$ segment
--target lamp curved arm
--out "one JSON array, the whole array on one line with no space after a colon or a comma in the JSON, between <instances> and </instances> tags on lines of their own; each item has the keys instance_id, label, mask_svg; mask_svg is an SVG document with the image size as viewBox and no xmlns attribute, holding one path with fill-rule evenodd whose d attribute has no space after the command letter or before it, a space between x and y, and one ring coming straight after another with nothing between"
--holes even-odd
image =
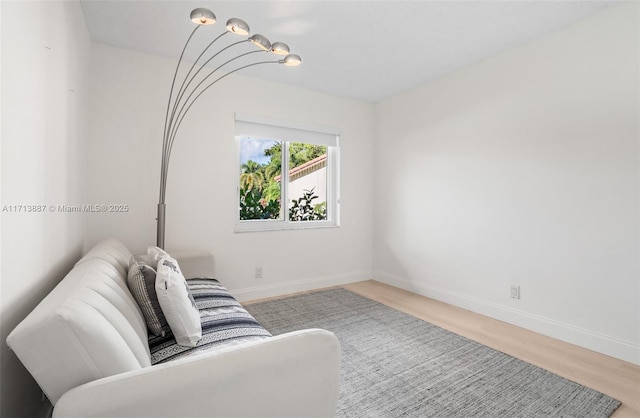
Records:
<instances>
[{"instance_id":1,"label":"lamp curved arm","mask_svg":"<svg viewBox=\"0 0 640 418\"><path fill-rule=\"evenodd\" d=\"M173 121L178 107L189 86L197 76L205 67L210 62L218 56L219 54L232 47L249 41L247 39L235 42L223 48L212 56L200 66L200 68L188 79L191 71L195 66L197 62L204 53L204 51L200 55L187 74L178 92L169 121L169 130L173 125ZM216 39L205 48L205 51L218 39L223 35L231 32L223 32L223 34L219 35ZM168 136L171 136L170 132L167 132ZM197 85L193 90L197 89ZM209 77L208 75L205 79Z\"/></svg>"},{"instance_id":2,"label":"lamp curved arm","mask_svg":"<svg viewBox=\"0 0 640 418\"><path fill-rule=\"evenodd\" d=\"M172 148L176 133L184 116L190 107L185 110L185 106L189 105L189 101L203 83L216 72L224 66L242 57L255 53L264 52L263 50L254 50L239 55L228 60L217 67L213 70L194 87L188 97L184 101L176 117L180 121L174 125L175 118L174 120L172 114L172 118L169 124L171 131L168 138L169 144L168 148L170 153ZM195 102L196 98L191 103Z\"/></svg>"},{"instance_id":3,"label":"lamp curved arm","mask_svg":"<svg viewBox=\"0 0 640 418\"><path fill-rule=\"evenodd\" d=\"M215 23L216 17L210 10L200 8L192 10L191 19L197 25L189 36L181 52L173 77L166 109L163 136L161 168L161 176L157 217L157 246L164 249L165 227L165 201L168 172L172 148L178 131L187 113L202 94L215 84L231 74L246 68L263 64L276 63L282 63L288 66L298 65L301 61L299 56L291 54L280 60L254 62L240 66L220 76L202 88L203 84L215 73L223 67L240 58L256 52L270 51L280 55L290 52L286 44L277 42L272 44L264 36L256 34L242 41L233 42L215 53L196 70L196 66L214 43L228 32L223 32L211 41L201 52L184 76L176 92L175 88L178 74L186 50L191 40L200 26ZM191 87L205 66L223 52L232 47L248 41L251 41L261 49L240 54L226 61L213 70L197 83L196 87ZM243 20L232 18L227 23L227 31L241 35L249 35L249 26Z\"/></svg>"},{"instance_id":4,"label":"lamp curved arm","mask_svg":"<svg viewBox=\"0 0 640 418\"><path fill-rule=\"evenodd\" d=\"M163 147L163 153L161 173L160 198L157 208L157 238L156 245L161 248L164 248L165 234L165 224L166 206L165 202L166 186L166 181L168 174L168 170L173 140L177 131L184 117L194 103L205 91L219 81L231 74L246 68L262 64L277 63L283 63L285 60L277 60L275 61L261 61L241 66L219 77L207 86L193 99L180 118L168 148Z\"/></svg>"},{"instance_id":5,"label":"lamp curved arm","mask_svg":"<svg viewBox=\"0 0 640 418\"><path fill-rule=\"evenodd\" d=\"M171 104L175 82L180 65L185 52L188 45L195 33L200 27L200 25L197 25L192 32L188 38L185 44L181 53L174 73L172 82L168 101L167 106L165 118L165 123L163 132L166 134L167 130L169 111ZM163 195L162 190L162 185L165 181L165 179L161 179L161 196ZM165 151L166 144L163 139L163 154Z\"/></svg>"},{"instance_id":6,"label":"lamp curved arm","mask_svg":"<svg viewBox=\"0 0 640 418\"><path fill-rule=\"evenodd\" d=\"M165 141L169 141L174 134L171 132L174 127L174 122L176 115L176 111L189 87L203 68L216 57L226 50L234 46L247 42L248 42L247 38L241 41L235 42L223 48L207 60L202 65L189 80L189 81L185 87L183 81L184 90L181 86L171 112L171 116L169 119L169 125L166 133L167 135ZM226 62L209 73L198 85L194 87L190 94L184 102L178 113L178 118L185 105L193 94L203 82L224 65L236 59L248 54L247 52L246 54L242 54ZM263 52L259 50L257 51L250 51L253 52ZM223 33L229 33L228 31Z\"/></svg>"},{"instance_id":7,"label":"lamp curved arm","mask_svg":"<svg viewBox=\"0 0 640 418\"><path fill-rule=\"evenodd\" d=\"M192 78L189 82L185 88L185 85L191 73L197 64L198 62L210 47L223 36L229 33L227 30L219 35L212 41L206 46L194 62L185 76L180 87L176 96L177 98L174 103L172 113L172 117L177 105L181 98L183 93L183 88L186 89L191 81L198 73L202 68L198 69ZM204 67L210 60L203 64ZM165 124L165 135L166 133L166 122ZM167 116L168 118L168 111Z\"/></svg>"},{"instance_id":8,"label":"lamp curved arm","mask_svg":"<svg viewBox=\"0 0 640 418\"><path fill-rule=\"evenodd\" d=\"M205 87L189 104L179 118L170 140L169 141L169 145L165 152L163 152L163 166L164 178L167 179L169 165L173 143L175 139L175 136L184 118L190 109L191 107L204 92L219 81L232 74L243 69L257 65L273 63L282 63L282 60L277 60L273 61L261 61L241 66L219 77ZM162 185L161 198L160 203L165 203L164 199L166 187L166 181ZM232 59L229 62L242 56L249 53L246 53Z\"/></svg>"}]
</instances>

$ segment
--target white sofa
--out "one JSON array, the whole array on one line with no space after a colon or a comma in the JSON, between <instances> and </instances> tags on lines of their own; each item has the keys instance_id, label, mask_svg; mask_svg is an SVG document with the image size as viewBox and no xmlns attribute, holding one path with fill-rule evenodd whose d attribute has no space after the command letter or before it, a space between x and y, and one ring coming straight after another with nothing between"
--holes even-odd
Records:
<instances>
[{"instance_id":1,"label":"white sofa","mask_svg":"<svg viewBox=\"0 0 640 418\"><path fill-rule=\"evenodd\" d=\"M151 366L146 324L141 312L127 286L127 270L131 252L117 240L107 240L97 245L84 256L58 285L8 336L7 343L35 379L54 406L53 417L268 417L291 417L334 416L336 407L340 376L340 349L336 337L328 331L315 329L299 331L232 346L209 350L195 355ZM211 276L212 256L176 255L186 278Z\"/></svg>"}]
</instances>

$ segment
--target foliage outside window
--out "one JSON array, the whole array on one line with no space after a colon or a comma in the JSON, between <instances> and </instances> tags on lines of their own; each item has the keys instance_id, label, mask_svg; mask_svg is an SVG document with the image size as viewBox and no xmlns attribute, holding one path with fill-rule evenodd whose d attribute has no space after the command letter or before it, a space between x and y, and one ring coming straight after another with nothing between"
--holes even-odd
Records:
<instances>
[{"instance_id":1,"label":"foliage outside window","mask_svg":"<svg viewBox=\"0 0 640 418\"><path fill-rule=\"evenodd\" d=\"M239 157L238 196L239 209L236 231L305 228L337 225L337 148L328 145L276 138L267 138L255 135L238 135Z\"/></svg>"}]
</instances>

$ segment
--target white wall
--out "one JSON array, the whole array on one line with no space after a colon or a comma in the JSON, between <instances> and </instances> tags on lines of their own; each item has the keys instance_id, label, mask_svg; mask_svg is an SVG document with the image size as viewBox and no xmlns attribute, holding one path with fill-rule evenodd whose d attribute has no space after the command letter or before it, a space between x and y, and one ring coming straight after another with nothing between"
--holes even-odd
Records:
<instances>
[{"instance_id":1,"label":"white wall","mask_svg":"<svg viewBox=\"0 0 640 418\"><path fill-rule=\"evenodd\" d=\"M639 179L639 34L638 3L613 8L580 23L379 103L376 107L374 277L379 280L640 364ZM509 299L509 284L521 285L522 300Z\"/></svg>"},{"instance_id":2,"label":"white wall","mask_svg":"<svg viewBox=\"0 0 640 418\"><path fill-rule=\"evenodd\" d=\"M168 251L191 248L211 250L215 255L217 276L241 300L263 297L370 278L372 238L372 168L373 106L293 87L232 75L203 95L184 121L174 147L168 178L166 247ZM135 251L145 251L147 246L155 244L155 219L158 196L162 129L169 88L176 61L94 43L92 51L91 142L89 150L89 201L97 203L121 203L130 205L129 213L88 217L88 245L112 235L121 239ZM290 231L233 233L238 207L236 197L238 158L234 134L234 116L237 112L341 129L341 226L337 228ZM255 266L263 266L264 279L255 279ZM281 71L293 71L297 69L282 67Z\"/></svg>"},{"instance_id":3,"label":"white wall","mask_svg":"<svg viewBox=\"0 0 640 418\"><path fill-rule=\"evenodd\" d=\"M8 334L61 279L81 253L84 233L84 220L81 214L49 213L48 205L83 203L84 159L88 112L88 70L90 41L80 5L76 2L15 2L3 1L1 5L2 41L2 106L1 205L47 205L46 213L2 212L1 297L0 302L1 402L0 415L4 417L32 417L40 415L49 402L42 402L40 389L5 343Z\"/></svg>"},{"instance_id":4,"label":"white wall","mask_svg":"<svg viewBox=\"0 0 640 418\"><path fill-rule=\"evenodd\" d=\"M167 249L204 248L216 253L217 276L243 300L367 278L373 264L375 278L628 360L639 362L638 179L638 4L612 9L567 29L373 106L240 76L229 77L191 111L176 145L169 178ZM161 134L166 96L175 61L90 43L80 7L76 2L0 2L2 29L2 81L1 204L125 203L131 210L124 214L84 216L80 214L1 214L1 416L37 416L43 407L37 385L3 343L8 333L64 275L83 249L106 237L118 237L138 252L155 242L155 205L157 201ZM341 128L342 226L334 229L233 234L237 169L233 122L234 111ZM508 285L522 285L522 300L508 299ZM265 279L253 279L256 265L263 266ZM26 31L23 16L29 16L30 24Z\"/></svg>"}]
</instances>

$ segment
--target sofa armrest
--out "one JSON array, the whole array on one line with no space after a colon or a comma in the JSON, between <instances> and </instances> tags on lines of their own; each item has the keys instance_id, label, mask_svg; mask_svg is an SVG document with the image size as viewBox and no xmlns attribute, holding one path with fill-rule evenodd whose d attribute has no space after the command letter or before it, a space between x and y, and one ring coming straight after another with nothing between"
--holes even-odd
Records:
<instances>
[{"instance_id":1,"label":"sofa armrest","mask_svg":"<svg viewBox=\"0 0 640 418\"><path fill-rule=\"evenodd\" d=\"M65 393L55 406L53 418L70 417L303 417L333 417L336 409L340 378L340 346L334 334L326 330L312 329L293 332L244 344L211 351L194 356L101 379L79 386Z\"/></svg>"},{"instance_id":2,"label":"sofa armrest","mask_svg":"<svg viewBox=\"0 0 640 418\"><path fill-rule=\"evenodd\" d=\"M205 251L184 251L182 252L170 253L178 262L183 274L186 279L199 278L214 278L214 257L212 253Z\"/></svg>"}]
</instances>

